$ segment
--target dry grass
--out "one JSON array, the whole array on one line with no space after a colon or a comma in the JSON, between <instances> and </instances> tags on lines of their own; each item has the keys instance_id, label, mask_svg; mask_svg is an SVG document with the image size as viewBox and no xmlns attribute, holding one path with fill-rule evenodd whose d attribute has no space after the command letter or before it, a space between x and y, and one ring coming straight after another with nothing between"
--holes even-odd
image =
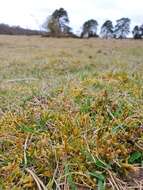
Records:
<instances>
[{"instance_id":1,"label":"dry grass","mask_svg":"<svg viewBox=\"0 0 143 190\"><path fill-rule=\"evenodd\" d=\"M142 41L126 40L106 40L92 39L88 40L74 39L51 39L37 37L7 36L0 36L0 189L5 190L37 189L42 190L48 190L55 189L60 190L77 189L82 190L97 189L115 189L119 190L128 189L142 189L143 171L142 167L143 151L143 45Z\"/></svg>"}]
</instances>

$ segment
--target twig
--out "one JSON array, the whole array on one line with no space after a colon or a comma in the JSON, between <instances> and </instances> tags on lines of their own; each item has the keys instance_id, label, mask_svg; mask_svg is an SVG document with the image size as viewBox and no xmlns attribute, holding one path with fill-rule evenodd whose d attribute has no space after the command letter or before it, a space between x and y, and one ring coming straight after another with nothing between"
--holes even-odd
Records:
<instances>
[{"instance_id":1,"label":"twig","mask_svg":"<svg viewBox=\"0 0 143 190\"><path fill-rule=\"evenodd\" d=\"M8 83L9 82L14 82L27 81L38 80L40 79L32 78L16 78L18 79L14 79L3 81Z\"/></svg>"},{"instance_id":2,"label":"twig","mask_svg":"<svg viewBox=\"0 0 143 190\"><path fill-rule=\"evenodd\" d=\"M31 174L37 185L39 190L42 190L42 187L44 190L48 190L47 189L43 183L39 178L33 171L28 168L24 169ZM25 141L24 146L24 164L26 168L27 164L27 157L26 153L28 145L28 141L30 136L30 134L28 134Z\"/></svg>"},{"instance_id":3,"label":"twig","mask_svg":"<svg viewBox=\"0 0 143 190\"><path fill-rule=\"evenodd\" d=\"M46 187L36 174L31 170L28 168L25 169L25 170L30 173L33 178L35 181L37 185L39 190L47 190L47 188ZM41 187L42 187L42 188L41 189Z\"/></svg>"},{"instance_id":4,"label":"twig","mask_svg":"<svg viewBox=\"0 0 143 190\"><path fill-rule=\"evenodd\" d=\"M109 170L107 170L110 176L113 183L117 190L120 190L120 186L119 188L118 185L115 181L113 176Z\"/></svg>"},{"instance_id":5,"label":"twig","mask_svg":"<svg viewBox=\"0 0 143 190\"><path fill-rule=\"evenodd\" d=\"M107 106L107 111L109 115L110 115L113 120L115 120L116 119L112 113Z\"/></svg>"},{"instance_id":6,"label":"twig","mask_svg":"<svg viewBox=\"0 0 143 190\"><path fill-rule=\"evenodd\" d=\"M31 175L35 181L37 185L39 190L43 190L42 189L40 185L39 181L36 177L32 170L31 170L28 168L26 168L26 171L31 174Z\"/></svg>"},{"instance_id":7,"label":"twig","mask_svg":"<svg viewBox=\"0 0 143 190\"><path fill-rule=\"evenodd\" d=\"M27 165L27 157L26 152L28 144L29 136L31 135L28 134L25 141L24 146L24 162L25 168Z\"/></svg>"},{"instance_id":8,"label":"twig","mask_svg":"<svg viewBox=\"0 0 143 190\"><path fill-rule=\"evenodd\" d=\"M138 144L139 143L135 143L135 146L139 148L139 149L143 151L143 147Z\"/></svg>"},{"instance_id":9,"label":"twig","mask_svg":"<svg viewBox=\"0 0 143 190\"><path fill-rule=\"evenodd\" d=\"M57 182L55 178L58 170L59 164L59 163L57 159L56 151L54 150L55 157L56 163L56 168L53 175L53 180L55 183L58 189L59 190L60 190L60 187Z\"/></svg>"},{"instance_id":10,"label":"twig","mask_svg":"<svg viewBox=\"0 0 143 190\"><path fill-rule=\"evenodd\" d=\"M114 185L110 179L108 178L107 178L109 182L109 183L112 187L112 190L115 190Z\"/></svg>"}]
</instances>

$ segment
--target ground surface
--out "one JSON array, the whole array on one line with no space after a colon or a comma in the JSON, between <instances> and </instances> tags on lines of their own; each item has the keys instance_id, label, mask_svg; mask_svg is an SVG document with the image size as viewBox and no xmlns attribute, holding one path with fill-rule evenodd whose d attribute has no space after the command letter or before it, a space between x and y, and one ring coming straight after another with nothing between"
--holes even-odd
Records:
<instances>
[{"instance_id":1,"label":"ground surface","mask_svg":"<svg viewBox=\"0 0 143 190\"><path fill-rule=\"evenodd\" d=\"M58 39L34 37L10 36L0 36L0 189L14 190L29 189L74 189L96 189L97 185L101 189L142 189L143 172L142 168L143 150L143 42L131 40L111 40L87 39L83 40L79 39Z\"/></svg>"}]
</instances>

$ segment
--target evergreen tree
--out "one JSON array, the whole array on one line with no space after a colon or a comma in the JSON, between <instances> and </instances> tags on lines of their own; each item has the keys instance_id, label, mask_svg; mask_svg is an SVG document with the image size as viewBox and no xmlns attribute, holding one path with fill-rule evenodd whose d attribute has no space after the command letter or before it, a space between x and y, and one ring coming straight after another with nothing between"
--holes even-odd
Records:
<instances>
[{"instance_id":1,"label":"evergreen tree","mask_svg":"<svg viewBox=\"0 0 143 190\"><path fill-rule=\"evenodd\" d=\"M136 39L141 39L141 34L139 26L135 26L132 32L133 34L133 38Z\"/></svg>"},{"instance_id":2,"label":"evergreen tree","mask_svg":"<svg viewBox=\"0 0 143 190\"><path fill-rule=\"evenodd\" d=\"M52 33L56 35L60 34L61 33L68 33L72 30L71 29L69 26L69 20L67 11L62 8L55 10L52 15L49 16L43 26L44 26L44 28L48 30Z\"/></svg>"},{"instance_id":3,"label":"evergreen tree","mask_svg":"<svg viewBox=\"0 0 143 190\"><path fill-rule=\"evenodd\" d=\"M92 19L87 21L83 24L82 34L81 32L81 37L98 37L97 32L97 30L98 22L95 20Z\"/></svg>"},{"instance_id":4,"label":"evergreen tree","mask_svg":"<svg viewBox=\"0 0 143 190\"><path fill-rule=\"evenodd\" d=\"M130 31L130 19L128 18L122 18L116 21L118 23L115 25L114 36L115 38L119 38L122 39L126 38Z\"/></svg>"},{"instance_id":5,"label":"evergreen tree","mask_svg":"<svg viewBox=\"0 0 143 190\"><path fill-rule=\"evenodd\" d=\"M113 32L113 26L112 21L108 20L106 21L105 21L101 28L101 32L100 33L101 37L106 39L111 38L113 38L114 34L113 35L114 30Z\"/></svg>"},{"instance_id":6,"label":"evergreen tree","mask_svg":"<svg viewBox=\"0 0 143 190\"><path fill-rule=\"evenodd\" d=\"M133 34L133 38L135 39L139 39L143 38L143 26L142 24L139 28L139 26L135 26L132 32Z\"/></svg>"}]
</instances>

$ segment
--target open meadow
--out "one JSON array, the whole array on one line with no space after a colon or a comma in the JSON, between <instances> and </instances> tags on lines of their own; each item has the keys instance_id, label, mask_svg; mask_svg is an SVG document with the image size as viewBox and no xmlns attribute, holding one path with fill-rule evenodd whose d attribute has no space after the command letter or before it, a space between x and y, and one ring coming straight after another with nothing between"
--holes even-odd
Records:
<instances>
[{"instance_id":1,"label":"open meadow","mask_svg":"<svg viewBox=\"0 0 143 190\"><path fill-rule=\"evenodd\" d=\"M101 190L128 190L143 189L143 41L135 40L114 40L88 39L44 38L35 36L31 37L21 36L7 36L1 35L0 38L0 190L84 190L96 189Z\"/></svg>"}]
</instances>

